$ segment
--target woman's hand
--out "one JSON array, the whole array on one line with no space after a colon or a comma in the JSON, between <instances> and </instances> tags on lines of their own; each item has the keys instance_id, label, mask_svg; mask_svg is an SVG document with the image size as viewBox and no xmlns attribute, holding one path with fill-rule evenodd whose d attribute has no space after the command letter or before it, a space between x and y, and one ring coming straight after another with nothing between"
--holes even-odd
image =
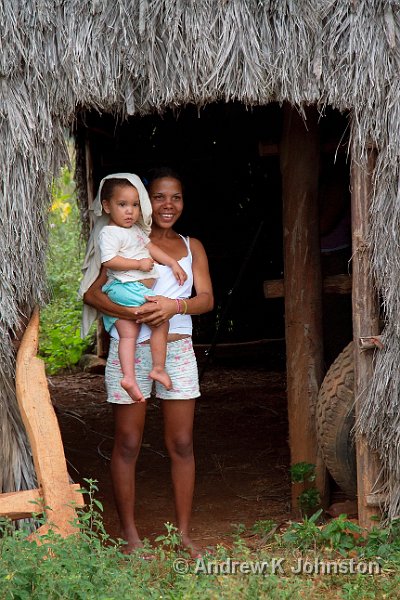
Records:
<instances>
[{"instance_id":1,"label":"woman's hand","mask_svg":"<svg viewBox=\"0 0 400 600\"><path fill-rule=\"evenodd\" d=\"M155 327L167 321L177 313L177 305L176 300L161 296L146 296L147 303L135 310L135 315L137 315L137 324L145 323L152 327Z\"/></svg>"}]
</instances>

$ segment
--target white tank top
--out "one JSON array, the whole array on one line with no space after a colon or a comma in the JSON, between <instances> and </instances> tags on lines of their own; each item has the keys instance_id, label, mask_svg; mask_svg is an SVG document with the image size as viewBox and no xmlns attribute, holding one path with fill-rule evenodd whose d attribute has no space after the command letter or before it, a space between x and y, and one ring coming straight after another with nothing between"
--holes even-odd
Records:
<instances>
[{"instance_id":1,"label":"white tank top","mask_svg":"<svg viewBox=\"0 0 400 600\"><path fill-rule=\"evenodd\" d=\"M188 298L191 296L193 284L192 255L190 248L189 238L181 236L187 248L187 255L177 261L187 274L187 280L180 286L170 268L163 265L157 265L159 275L153 288L154 294L168 297L173 299L180 298ZM169 321L169 333L173 334L192 335L192 320L190 315L175 314ZM137 341L138 344L148 340L151 335L151 330L146 324L142 324ZM118 339L119 337L115 325L110 332L111 337Z\"/></svg>"}]
</instances>

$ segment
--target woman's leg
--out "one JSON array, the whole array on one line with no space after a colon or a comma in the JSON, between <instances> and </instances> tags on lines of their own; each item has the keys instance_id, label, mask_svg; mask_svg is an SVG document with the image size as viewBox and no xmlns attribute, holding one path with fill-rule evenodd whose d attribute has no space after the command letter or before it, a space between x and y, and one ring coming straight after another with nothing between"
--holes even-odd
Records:
<instances>
[{"instance_id":1,"label":"woman's leg","mask_svg":"<svg viewBox=\"0 0 400 600\"><path fill-rule=\"evenodd\" d=\"M123 552L128 553L142 545L141 541L136 528L134 515L135 497L135 474L136 464L141 445L145 418L146 402L126 405L112 404L113 408L115 427L115 433L114 444L111 461L111 473L114 495L121 528L121 536L127 543Z\"/></svg>"},{"instance_id":2,"label":"woman's leg","mask_svg":"<svg viewBox=\"0 0 400 600\"><path fill-rule=\"evenodd\" d=\"M195 463L193 449L193 427L195 400L162 400L162 406L163 410L165 443L171 459L171 473L174 492L177 525L182 537L182 542L195 557L200 553L190 538L189 529L194 489L195 475Z\"/></svg>"},{"instance_id":3,"label":"woman's leg","mask_svg":"<svg viewBox=\"0 0 400 600\"><path fill-rule=\"evenodd\" d=\"M139 330L139 326L133 321L118 319L115 324L120 337L119 344L119 356L121 368L123 375L120 383L123 388L135 402L144 402L144 397L136 381L135 366L135 350L137 338Z\"/></svg>"},{"instance_id":4,"label":"woman's leg","mask_svg":"<svg viewBox=\"0 0 400 600\"><path fill-rule=\"evenodd\" d=\"M166 389L170 390L172 387L171 379L165 369L166 356L167 350L167 339L169 327L169 322L166 322L152 329L150 343L152 358L152 369L149 375L154 380L164 385Z\"/></svg>"}]
</instances>

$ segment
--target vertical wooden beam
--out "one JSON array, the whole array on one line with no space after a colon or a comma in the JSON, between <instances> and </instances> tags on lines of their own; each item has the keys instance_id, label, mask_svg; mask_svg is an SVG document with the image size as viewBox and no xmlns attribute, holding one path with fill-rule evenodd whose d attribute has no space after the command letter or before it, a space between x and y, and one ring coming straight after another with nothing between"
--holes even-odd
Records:
<instances>
[{"instance_id":1,"label":"vertical wooden beam","mask_svg":"<svg viewBox=\"0 0 400 600\"><path fill-rule=\"evenodd\" d=\"M322 304L322 291L320 259L319 213L318 209L319 147L318 116L315 108L306 108L306 124L296 110L286 105L283 110L283 132L281 144L281 160L284 240L285 320L289 433L289 440L292 464L305 461L317 465L317 482L320 492L325 493L326 484L325 469L317 449L315 418L315 409L318 393L323 377ZM292 506L296 512L298 495L304 488L297 484L292 487Z\"/></svg>"},{"instance_id":2,"label":"vertical wooden beam","mask_svg":"<svg viewBox=\"0 0 400 600\"><path fill-rule=\"evenodd\" d=\"M86 182L88 205L88 209L92 206L94 201L95 195L93 175L93 165L91 144L89 134L87 130L85 141L85 160ZM102 319L98 319L97 323L96 340L96 346L97 356L101 358L105 358L108 356L109 346L109 334L105 331ZM90 220L90 229L92 229L93 221L92 211L89 212Z\"/></svg>"},{"instance_id":3,"label":"vertical wooden beam","mask_svg":"<svg viewBox=\"0 0 400 600\"><path fill-rule=\"evenodd\" d=\"M354 387L356 416L359 414L366 390L372 377L373 369L372 363L373 355L372 350L362 350L360 346L360 337L379 335L379 312L378 297L373 284L370 273L370 252L366 241L369 230L369 212L372 189L372 174L375 163L375 151L369 150L367 165L362 166L353 159L351 173L352 209L352 232L353 254L352 264L353 276L352 302L353 320L354 358ZM358 436L356 441L358 507L359 522L362 527L371 528L373 524L371 517L379 515L380 511L377 506L368 506L367 497L371 494L379 476L379 464L377 456L368 446L364 436Z\"/></svg>"},{"instance_id":4,"label":"vertical wooden beam","mask_svg":"<svg viewBox=\"0 0 400 600\"><path fill-rule=\"evenodd\" d=\"M91 147L88 130L86 131L85 142L85 164L86 180L86 184L88 203L88 209L90 209L93 204L95 196L94 190L93 171L93 165ZM90 220L90 230L93 225L91 212L89 212Z\"/></svg>"}]
</instances>

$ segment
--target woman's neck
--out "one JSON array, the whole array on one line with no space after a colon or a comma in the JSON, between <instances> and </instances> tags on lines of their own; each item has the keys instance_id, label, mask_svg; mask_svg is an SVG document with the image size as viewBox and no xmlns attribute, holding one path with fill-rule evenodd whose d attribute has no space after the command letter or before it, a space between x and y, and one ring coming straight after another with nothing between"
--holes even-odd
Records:
<instances>
[{"instance_id":1,"label":"woman's neck","mask_svg":"<svg viewBox=\"0 0 400 600\"><path fill-rule=\"evenodd\" d=\"M179 235L172 229L166 229L157 227L153 225L150 237L154 240L173 239L179 237Z\"/></svg>"}]
</instances>

